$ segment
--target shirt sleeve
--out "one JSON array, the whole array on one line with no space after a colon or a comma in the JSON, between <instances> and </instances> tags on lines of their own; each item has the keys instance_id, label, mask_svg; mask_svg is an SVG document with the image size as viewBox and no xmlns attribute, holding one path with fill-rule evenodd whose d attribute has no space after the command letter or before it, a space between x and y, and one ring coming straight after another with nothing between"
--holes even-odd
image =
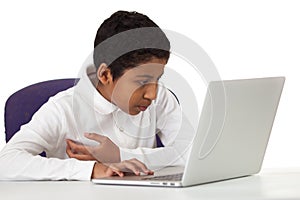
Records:
<instances>
[{"instance_id":1,"label":"shirt sleeve","mask_svg":"<svg viewBox=\"0 0 300 200\"><path fill-rule=\"evenodd\" d=\"M0 152L0 179L3 180L90 180L94 164L94 161L80 161L75 159L51 158L41 157L39 154L44 151L46 152L50 152L56 149L57 145L62 145L64 141L63 126L64 128L64 116L61 110L55 102L50 100L42 106L34 115L31 121L27 124L22 126L20 130L12 138Z\"/></svg>"},{"instance_id":2,"label":"shirt sleeve","mask_svg":"<svg viewBox=\"0 0 300 200\"><path fill-rule=\"evenodd\" d=\"M195 132L193 128L185 117L182 113L179 102L175 97L168 89L164 88L160 88L155 105L156 103L156 127L157 133L165 147L153 148L144 148L144 147L133 149L129 149L121 148L120 151L121 156L121 160L127 160L133 158L135 158L146 164L149 168L161 167L173 165L185 165L190 148Z\"/></svg>"}]
</instances>

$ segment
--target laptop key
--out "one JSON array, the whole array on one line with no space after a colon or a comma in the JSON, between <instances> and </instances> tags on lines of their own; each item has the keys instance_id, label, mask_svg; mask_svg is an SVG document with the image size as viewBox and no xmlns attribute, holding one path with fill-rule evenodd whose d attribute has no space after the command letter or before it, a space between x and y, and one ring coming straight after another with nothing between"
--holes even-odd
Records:
<instances>
[{"instance_id":1,"label":"laptop key","mask_svg":"<svg viewBox=\"0 0 300 200\"><path fill-rule=\"evenodd\" d=\"M182 179L183 173L179 173L177 174L172 174L168 175L158 176L143 178L143 180L160 180L175 181L180 181Z\"/></svg>"}]
</instances>

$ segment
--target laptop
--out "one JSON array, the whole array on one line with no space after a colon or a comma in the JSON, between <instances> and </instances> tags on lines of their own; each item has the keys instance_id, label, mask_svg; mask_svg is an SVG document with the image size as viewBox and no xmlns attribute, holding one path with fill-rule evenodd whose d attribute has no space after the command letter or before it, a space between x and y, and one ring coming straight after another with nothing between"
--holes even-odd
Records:
<instances>
[{"instance_id":1,"label":"laptop","mask_svg":"<svg viewBox=\"0 0 300 200\"><path fill-rule=\"evenodd\" d=\"M128 176L120 177L116 176L98 179L91 179L94 184L123 185L148 186L175 187L183 187L225 180L252 175L260 171L273 124L282 91L285 80L285 77L269 77L267 78L246 79L217 81L213 81L208 84L207 91L200 117L198 127L189 152L185 167L175 166L169 166L157 171L152 176Z\"/></svg>"}]
</instances>

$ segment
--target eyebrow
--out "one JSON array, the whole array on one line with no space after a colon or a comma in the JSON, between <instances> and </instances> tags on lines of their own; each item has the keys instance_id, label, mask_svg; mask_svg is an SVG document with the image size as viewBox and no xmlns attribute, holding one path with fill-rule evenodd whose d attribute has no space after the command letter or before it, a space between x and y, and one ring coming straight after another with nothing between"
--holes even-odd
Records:
<instances>
[{"instance_id":1,"label":"eyebrow","mask_svg":"<svg viewBox=\"0 0 300 200\"><path fill-rule=\"evenodd\" d=\"M153 78L153 76L147 75L137 75L137 77L149 78Z\"/></svg>"},{"instance_id":2,"label":"eyebrow","mask_svg":"<svg viewBox=\"0 0 300 200\"><path fill-rule=\"evenodd\" d=\"M153 76L145 74L143 75L138 75L135 77L148 78L153 78ZM162 78L160 77L165 73L162 73L162 74L158 76L158 79Z\"/></svg>"}]
</instances>

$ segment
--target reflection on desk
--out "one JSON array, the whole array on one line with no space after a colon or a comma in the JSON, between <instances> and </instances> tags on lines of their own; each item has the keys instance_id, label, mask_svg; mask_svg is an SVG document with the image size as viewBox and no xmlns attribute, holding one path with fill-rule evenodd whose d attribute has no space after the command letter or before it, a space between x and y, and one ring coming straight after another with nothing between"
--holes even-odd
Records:
<instances>
[{"instance_id":1,"label":"reflection on desk","mask_svg":"<svg viewBox=\"0 0 300 200\"><path fill-rule=\"evenodd\" d=\"M170 199L174 200L199 199L283 199L300 199L300 168L292 169L264 169L259 174L252 176L213 183L184 188L167 188L145 187L121 186L113 186L95 185L90 182L74 181L26 181L22 182L6 181L0 181L0 195L1 199L9 200L20 199L40 200L55 199L89 200L112 199L147 200Z\"/></svg>"}]
</instances>

